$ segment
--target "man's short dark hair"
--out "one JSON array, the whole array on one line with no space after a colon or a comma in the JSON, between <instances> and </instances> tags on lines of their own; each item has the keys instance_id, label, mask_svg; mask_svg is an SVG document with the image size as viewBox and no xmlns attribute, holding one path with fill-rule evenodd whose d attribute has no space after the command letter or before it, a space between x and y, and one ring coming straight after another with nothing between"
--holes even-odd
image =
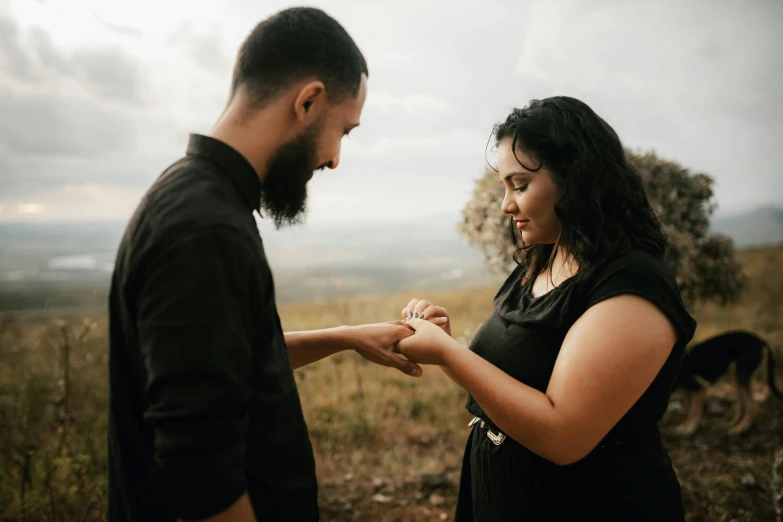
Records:
<instances>
[{"instance_id":1,"label":"man's short dark hair","mask_svg":"<svg viewBox=\"0 0 783 522\"><path fill-rule=\"evenodd\" d=\"M253 29L240 47L233 73L231 92L232 98L240 86L245 85L258 106L262 106L273 100L294 84L309 77L315 77L324 83L329 103L338 102L350 96L357 96L362 74L368 75L367 64L361 52L349 34L337 21L320 9L303 7L295 7L281 11L262 21Z\"/></svg>"}]
</instances>

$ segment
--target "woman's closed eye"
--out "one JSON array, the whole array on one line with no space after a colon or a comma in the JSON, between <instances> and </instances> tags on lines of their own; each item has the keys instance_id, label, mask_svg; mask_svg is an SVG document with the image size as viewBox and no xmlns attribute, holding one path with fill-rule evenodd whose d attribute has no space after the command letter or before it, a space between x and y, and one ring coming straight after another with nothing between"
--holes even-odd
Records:
<instances>
[{"instance_id":1,"label":"woman's closed eye","mask_svg":"<svg viewBox=\"0 0 783 522\"><path fill-rule=\"evenodd\" d=\"M528 186L528 184L524 184L516 187L514 187L515 192L516 191L522 192L526 190Z\"/></svg>"}]
</instances>

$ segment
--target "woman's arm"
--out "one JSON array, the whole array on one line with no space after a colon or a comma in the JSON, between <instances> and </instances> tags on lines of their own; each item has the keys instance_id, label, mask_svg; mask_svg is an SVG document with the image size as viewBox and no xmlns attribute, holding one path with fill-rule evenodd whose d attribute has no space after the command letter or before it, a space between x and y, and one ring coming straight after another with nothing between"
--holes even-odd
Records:
<instances>
[{"instance_id":1,"label":"woman's arm","mask_svg":"<svg viewBox=\"0 0 783 522\"><path fill-rule=\"evenodd\" d=\"M455 381L470 393L501 431L535 453L559 465L565 465L578 461L588 454L631 407L648 387L666 360L676 342L676 333L668 318L651 302L632 295L621 295L604 301L590 308L570 329L562 346L545 394L518 381L451 338L442 338L436 330L427 327L428 323L416 319L409 321L418 333L399 344L399 351L418 363L444 364L451 372ZM419 333L426 334L416 343Z\"/></svg>"}]
</instances>

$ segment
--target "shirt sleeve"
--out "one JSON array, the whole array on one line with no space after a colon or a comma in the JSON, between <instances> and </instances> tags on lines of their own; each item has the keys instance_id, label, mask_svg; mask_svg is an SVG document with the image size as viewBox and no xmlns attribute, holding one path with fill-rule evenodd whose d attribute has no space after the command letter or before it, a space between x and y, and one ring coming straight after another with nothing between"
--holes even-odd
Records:
<instances>
[{"instance_id":1,"label":"shirt sleeve","mask_svg":"<svg viewBox=\"0 0 783 522\"><path fill-rule=\"evenodd\" d=\"M695 333L696 323L685 307L675 279L663 261L641 252L631 252L609 263L595 274L590 286L587 299L588 308L606 299L623 294L633 294L652 302L664 313L673 325L678 335L678 343L684 345L688 343Z\"/></svg>"},{"instance_id":2,"label":"shirt sleeve","mask_svg":"<svg viewBox=\"0 0 783 522\"><path fill-rule=\"evenodd\" d=\"M212 227L175 239L156 255L147 258L137 302L137 327L146 376L145 390L148 401L144 416L153 428L155 462L161 474L162 494L170 506L172 516L186 520L206 518L226 509L247 489L244 469L245 443L250 399L251 359L251 299L249 290L250 260L236 230L225 227Z\"/></svg>"}]
</instances>

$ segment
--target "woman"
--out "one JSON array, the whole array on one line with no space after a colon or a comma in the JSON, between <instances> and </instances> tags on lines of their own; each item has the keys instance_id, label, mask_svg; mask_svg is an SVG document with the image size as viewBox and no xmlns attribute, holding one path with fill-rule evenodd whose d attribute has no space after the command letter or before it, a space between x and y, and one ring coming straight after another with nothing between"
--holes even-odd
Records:
<instances>
[{"instance_id":1,"label":"woman","mask_svg":"<svg viewBox=\"0 0 783 522\"><path fill-rule=\"evenodd\" d=\"M447 311L424 300L413 299L403 311L416 334L399 342L397 352L420 364L438 365L469 394L466 409L475 416L464 456L456 516L456 521L684 521L680 487L670 460L659 439L657 423L664 412L685 347L697 326L685 309L675 280L662 260L666 242L637 172L627 162L622 144L613 129L581 101L566 96L533 101L524 109L517 109L495 128L500 182L506 187L501 211L510 217L521 244L514 257L518 265L494 297L494 311L477 332L468 349L450 337Z\"/></svg>"}]
</instances>

